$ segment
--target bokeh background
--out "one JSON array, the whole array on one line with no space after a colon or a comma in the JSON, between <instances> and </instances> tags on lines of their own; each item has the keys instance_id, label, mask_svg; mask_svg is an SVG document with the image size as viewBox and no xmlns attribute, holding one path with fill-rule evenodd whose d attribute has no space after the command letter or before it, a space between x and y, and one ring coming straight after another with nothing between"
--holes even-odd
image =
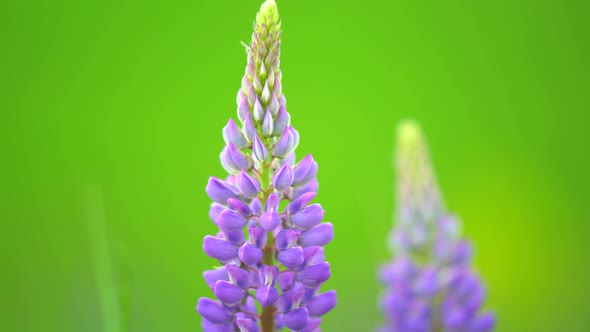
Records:
<instances>
[{"instance_id":1,"label":"bokeh background","mask_svg":"<svg viewBox=\"0 0 590 332\"><path fill-rule=\"evenodd\" d=\"M476 244L475 266L489 287L488 305L499 314L498 332L588 331L590 324L590 250L588 245L590 88L589 22L586 1L501 0L497 1L342 1L278 0L284 28L282 51L283 84L294 124L301 134L300 156L312 152L320 165L320 193L318 197L336 228L336 240L326 248L334 276L325 286L338 289L340 305L325 318L324 331L368 331L378 323L376 267L390 256L385 250L385 234L391 226L394 206L392 155L394 128L399 121L409 117L420 121L426 133L447 205L463 219L464 234ZM254 16L262 0L232 1L4 1L0 6L0 89L1 217L0 331L108 331L103 317L116 318L117 312L100 304L117 296L109 287L115 284L123 296L123 318L130 331L200 331L200 318L194 309L198 297L211 294L200 274L215 263L201 251L202 238L216 229L208 219L209 200L204 190L209 175L223 176L217 157L223 145L221 130L229 117L236 117L235 97L247 59L240 41L249 41Z\"/></svg>"}]
</instances>

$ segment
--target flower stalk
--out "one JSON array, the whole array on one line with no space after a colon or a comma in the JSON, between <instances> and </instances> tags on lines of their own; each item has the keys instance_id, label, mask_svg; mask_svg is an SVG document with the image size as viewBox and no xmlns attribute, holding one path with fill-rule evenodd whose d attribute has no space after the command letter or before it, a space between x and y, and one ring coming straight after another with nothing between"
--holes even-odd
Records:
<instances>
[{"instance_id":1,"label":"flower stalk","mask_svg":"<svg viewBox=\"0 0 590 332\"><path fill-rule=\"evenodd\" d=\"M332 223L323 222L324 211L319 204L310 204L319 188L316 178L318 166L310 154L296 163L295 151L299 142L299 134L291 125L285 97L282 91L280 63L280 49L281 25L276 4L273 0L267 0L257 14L251 44L248 48L247 65L237 97L239 123L231 119L223 129L223 135L226 145L220 155L221 164L229 174L225 180L211 177L205 190L213 202L210 211L210 218L219 229L218 235L204 237L203 249L206 254L220 262L220 268L204 272L204 277L217 299L200 298L196 309L203 318L202 327L204 331L274 332L283 328L306 332L318 331L323 316L337 304L334 290L319 294L319 287L330 278L330 265L325 261L323 247L334 238Z\"/></svg>"},{"instance_id":2,"label":"flower stalk","mask_svg":"<svg viewBox=\"0 0 590 332\"><path fill-rule=\"evenodd\" d=\"M481 282L470 267L472 249L468 242L460 236L458 220L445 209L436 181L423 135L417 124L413 122L406 122L399 126L396 166L398 180L397 185L397 199L396 224L391 234L389 243L394 255L392 262L382 266L379 277L386 288L381 300L381 306L385 319L385 323L378 331L405 332L489 332L495 327L495 316L490 313L480 313L485 297L485 290Z\"/></svg>"}]
</instances>

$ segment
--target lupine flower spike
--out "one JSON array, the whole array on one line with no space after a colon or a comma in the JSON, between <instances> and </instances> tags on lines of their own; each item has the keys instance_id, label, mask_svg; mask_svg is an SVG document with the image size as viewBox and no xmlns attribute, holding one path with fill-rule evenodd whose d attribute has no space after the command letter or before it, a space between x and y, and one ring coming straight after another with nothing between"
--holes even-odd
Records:
<instances>
[{"instance_id":1,"label":"lupine flower spike","mask_svg":"<svg viewBox=\"0 0 590 332\"><path fill-rule=\"evenodd\" d=\"M220 157L221 163L229 175L225 180L211 177L205 190L213 201L209 216L220 230L216 235L204 237L203 250L207 255L219 261L221 266L202 274L217 299L200 298L196 309L202 317L202 329L208 332L236 331L247 332L280 330L284 327L296 331L318 331L323 316L336 305L336 291L319 292L319 287L330 278L330 265L324 259L324 246L333 239L333 225L327 222L322 223L324 212L320 204L310 204L316 195L318 184L316 178L318 166L310 154L295 164L295 150L299 141L299 134L291 125L285 97L282 91L279 63L281 30L277 7L273 0L268 0L262 5L255 22L251 45L248 49L247 65L237 97L237 114L239 122L230 119L223 129L223 137L226 143Z\"/></svg>"},{"instance_id":2,"label":"lupine flower spike","mask_svg":"<svg viewBox=\"0 0 590 332\"><path fill-rule=\"evenodd\" d=\"M389 240L394 254L394 260L381 268L380 278L387 288L381 299L381 305L386 323L377 331L404 332L486 332L494 329L495 317L490 313L479 313L485 297L485 290L479 279L469 267L472 250L468 242L460 238L458 220L445 210L429 158L427 147L420 129L415 123L407 122L399 126L396 164L397 172L397 222Z\"/></svg>"}]
</instances>

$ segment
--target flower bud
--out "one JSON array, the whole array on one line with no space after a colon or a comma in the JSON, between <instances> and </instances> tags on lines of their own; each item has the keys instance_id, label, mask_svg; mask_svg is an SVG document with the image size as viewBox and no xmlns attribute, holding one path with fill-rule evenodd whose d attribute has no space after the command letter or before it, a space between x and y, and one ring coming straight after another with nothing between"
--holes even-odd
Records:
<instances>
[{"instance_id":1,"label":"flower bud","mask_svg":"<svg viewBox=\"0 0 590 332\"><path fill-rule=\"evenodd\" d=\"M273 128L273 135L276 135L275 136L280 134L289 126L290 122L290 116L289 114L283 106L281 106L278 110L276 116Z\"/></svg>"},{"instance_id":2,"label":"flower bud","mask_svg":"<svg viewBox=\"0 0 590 332\"><path fill-rule=\"evenodd\" d=\"M223 129L223 136L226 143L227 144L231 142L238 148L242 149L247 147L249 145L247 141L242 132L235 122L231 118Z\"/></svg>"},{"instance_id":3,"label":"flower bud","mask_svg":"<svg viewBox=\"0 0 590 332\"><path fill-rule=\"evenodd\" d=\"M280 169L276 171L272 178L272 184L280 193L290 187L293 182L294 176L293 171L289 165L285 163Z\"/></svg>"},{"instance_id":4,"label":"flower bud","mask_svg":"<svg viewBox=\"0 0 590 332\"><path fill-rule=\"evenodd\" d=\"M220 158L223 166L229 173L238 174L242 169L247 170L251 167L252 163L250 157L241 152L232 142L229 142L223 151Z\"/></svg>"},{"instance_id":5,"label":"flower bud","mask_svg":"<svg viewBox=\"0 0 590 332\"><path fill-rule=\"evenodd\" d=\"M251 114L248 112L243 122L242 130L245 136L248 140L248 141L253 142L256 134L256 129L254 123L253 123Z\"/></svg>"},{"instance_id":6,"label":"flower bud","mask_svg":"<svg viewBox=\"0 0 590 332\"><path fill-rule=\"evenodd\" d=\"M318 165L313 159L312 155L310 153L296 165L293 170L294 172L294 179L293 186L300 186L304 185L310 181L315 178L318 170Z\"/></svg>"},{"instance_id":7,"label":"flower bud","mask_svg":"<svg viewBox=\"0 0 590 332\"><path fill-rule=\"evenodd\" d=\"M236 186L239 191L246 197L251 198L257 195L260 190L260 184L257 180L252 177L245 171L241 169L241 172L237 175L236 180Z\"/></svg>"},{"instance_id":8,"label":"flower bud","mask_svg":"<svg viewBox=\"0 0 590 332\"><path fill-rule=\"evenodd\" d=\"M273 156L280 158L285 158L288 154L292 152L295 147L295 138L292 131L291 132L290 127L286 127L283 131L277 142L275 144L273 148Z\"/></svg>"},{"instance_id":9,"label":"flower bud","mask_svg":"<svg viewBox=\"0 0 590 332\"><path fill-rule=\"evenodd\" d=\"M259 138L257 135L255 135L253 145L253 154L256 159L260 162L262 163L263 162L267 159L268 155L267 150L264 144Z\"/></svg>"}]
</instances>

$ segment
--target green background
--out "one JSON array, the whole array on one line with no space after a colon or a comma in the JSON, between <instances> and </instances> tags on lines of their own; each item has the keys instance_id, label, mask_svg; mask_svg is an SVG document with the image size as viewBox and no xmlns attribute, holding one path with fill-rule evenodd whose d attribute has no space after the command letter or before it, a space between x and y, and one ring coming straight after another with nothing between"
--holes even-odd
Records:
<instances>
[{"instance_id":1,"label":"green background","mask_svg":"<svg viewBox=\"0 0 590 332\"><path fill-rule=\"evenodd\" d=\"M325 287L338 289L339 305L325 318L324 331L367 331L379 322L375 268L389 256L385 249L385 235L392 223L393 199L392 146L396 123L409 117L420 121L426 133L447 205L464 220L464 234L476 244L475 266L489 287L488 306L499 314L498 332L587 331L590 324L590 251L588 247L590 78L588 13L582 1L338 1L278 0L284 28L282 51L283 86L294 125L301 134L299 157L311 152L320 165L320 201L336 228L336 239L326 249L334 276ZM230 116L236 118L235 98L247 59L240 41L248 41L259 1L48 1L4 1L0 6L0 89L1 217L0 331L103 331L100 299L110 294L97 285L108 285L95 266L113 266L121 280L126 300L129 331L199 331L200 318L194 308L198 297L211 294L200 274L215 263L201 251L202 238L216 230L208 218L209 201L204 190L209 175L224 176L218 157L223 144L221 130ZM103 214L112 263L101 248L100 229Z\"/></svg>"}]
</instances>

